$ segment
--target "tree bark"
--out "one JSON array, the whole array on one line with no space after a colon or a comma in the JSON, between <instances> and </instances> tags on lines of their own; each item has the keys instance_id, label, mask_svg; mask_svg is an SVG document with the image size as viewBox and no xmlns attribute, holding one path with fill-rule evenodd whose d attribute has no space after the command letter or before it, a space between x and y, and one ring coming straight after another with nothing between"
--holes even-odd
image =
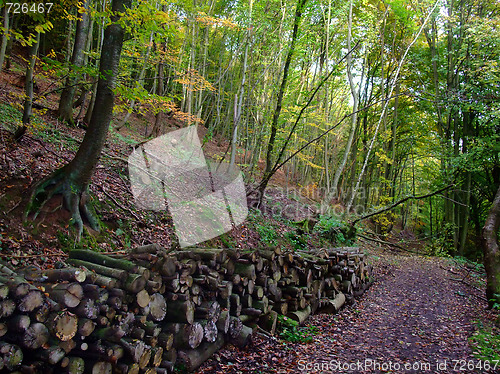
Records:
<instances>
[{"instance_id":1,"label":"tree bark","mask_svg":"<svg viewBox=\"0 0 500 374\"><path fill-rule=\"evenodd\" d=\"M7 6L4 7L3 18L3 24L4 32L2 36L2 41L0 49L0 71L2 71L8 42L9 21L9 17L8 8Z\"/></svg>"},{"instance_id":2,"label":"tree bark","mask_svg":"<svg viewBox=\"0 0 500 374\"><path fill-rule=\"evenodd\" d=\"M118 22L120 14L124 12L126 7L130 7L131 0L112 0L112 23L106 27L102 48L99 71L99 77L94 110L85 136L73 160L36 185L26 209L26 215L33 212L36 218L42 206L56 194L62 194L67 209L71 212L73 221L77 230L77 240L79 240L83 231L84 219L95 230L99 231L99 224L94 216L89 203L87 191L95 168L99 160L101 152L106 140L113 110L114 100L114 89L118 74L118 69L124 35L124 29Z\"/></svg>"},{"instance_id":3,"label":"tree bark","mask_svg":"<svg viewBox=\"0 0 500 374\"><path fill-rule=\"evenodd\" d=\"M276 106L271 125L271 132L267 147L266 160L266 167L264 173L263 182L259 187L259 206L261 205L264 194L266 188L272 172L272 161L275 142L278 127L278 123L282 107L282 103L285 89L287 84L289 70L292 58L295 51L295 46L298 36L298 31L302 16L302 13L305 7L307 0L298 0L296 8L293 29L291 43L285 62L282 81L278 94Z\"/></svg>"},{"instance_id":4,"label":"tree bark","mask_svg":"<svg viewBox=\"0 0 500 374\"><path fill-rule=\"evenodd\" d=\"M36 56L37 56L40 38L40 33L38 32L35 39L29 49L29 59L28 66L26 70L25 91L26 97L24 103L24 107L22 121L22 126L17 129L14 135L14 140L19 141L26 131L31 118L32 112L32 108L34 89L34 72L36 60Z\"/></svg>"},{"instance_id":5,"label":"tree bark","mask_svg":"<svg viewBox=\"0 0 500 374\"><path fill-rule=\"evenodd\" d=\"M487 276L486 296L488 300L488 304L491 309L494 303L500 303L500 251L498 241L498 232L500 225L500 185L499 187L494 200L489 212L484 226L482 232L482 242L484 258L484 264Z\"/></svg>"},{"instance_id":6,"label":"tree bark","mask_svg":"<svg viewBox=\"0 0 500 374\"><path fill-rule=\"evenodd\" d=\"M83 0L83 7L84 11L81 15L81 19L78 20L76 30L75 39L71 61L70 69L64 90L62 91L58 110L58 114L61 120L68 121L71 125L74 122L72 113L74 97L76 89L76 85L78 78L72 74L74 74L73 70L81 68L84 62L84 52L88 35L90 22L89 9L89 0Z\"/></svg>"}]
</instances>

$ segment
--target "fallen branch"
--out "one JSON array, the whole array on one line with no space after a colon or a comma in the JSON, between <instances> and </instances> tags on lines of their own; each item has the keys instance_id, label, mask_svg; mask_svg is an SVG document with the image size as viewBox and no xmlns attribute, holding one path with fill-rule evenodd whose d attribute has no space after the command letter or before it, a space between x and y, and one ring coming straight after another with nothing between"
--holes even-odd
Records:
<instances>
[{"instance_id":1,"label":"fallen branch","mask_svg":"<svg viewBox=\"0 0 500 374\"><path fill-rule=\"evenodd\" d=\"M419 253L408 249L398 245L397 244L382 240L368 237L364 235L360 234L357 234L357 236L366 240L372 241L377 243L394 247L410 253L419 254Z\"/></svg>"},{"instance_id":2,"label":"fallen branch","mask_svg":"<svg viewBox=\"0 0 500 374\"><path fill-rule=\"evenodd\" d=\"M21 259L26 258L47 257L67 257L69 256L65 253L61 253L43 254L21 255L17 255L0 253L0 257L13 258L17 258Z\"/></svg>"},{"instance_id":3,"label":"fallen branch","mask_svg":"<svg viewBox=\"0 0 500 374\"><path fill-rule=\"evenodd\" d=\"M385 212L390 210L403 203L410 199L414 200L418 200L433 196L439 194L444 191L454 186L454 184L451 184L436 191L423 195L417 196L411 195L404 198L386 207L379 210L358 218L356 220L352 221L351 226L354 226L357 222Z\"/></svg>"}]
</instances>

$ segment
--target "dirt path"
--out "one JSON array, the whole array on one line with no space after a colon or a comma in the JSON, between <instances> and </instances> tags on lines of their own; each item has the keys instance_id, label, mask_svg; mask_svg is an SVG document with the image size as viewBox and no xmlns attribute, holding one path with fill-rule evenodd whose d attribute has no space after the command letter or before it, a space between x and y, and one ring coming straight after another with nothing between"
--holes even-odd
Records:
<instances>
[{"instance_id":1,"label":"dirt path","mask_svg":"<svg viewBox=\"0 0 500 374\"><path fill-rule=\"evenodd\" d=\"M352 306L345 309L338 315L315 315L309 321L309 325L318 327L319 331L311 344L282 343L257 336L252 346L241 352L230 346L226 348L202 367L201 373L376 373L380 372L397 373L468 373L475 372L466 365L476 361L473 356L467 340L474 328L474 320L486 304L477 297L480 292L466 285L451 279L460 277L450 272L450 263L443 259L400 256L389 256L378 262L376 275L377 281L365 295Z\"/></svg>"}]
</instances>

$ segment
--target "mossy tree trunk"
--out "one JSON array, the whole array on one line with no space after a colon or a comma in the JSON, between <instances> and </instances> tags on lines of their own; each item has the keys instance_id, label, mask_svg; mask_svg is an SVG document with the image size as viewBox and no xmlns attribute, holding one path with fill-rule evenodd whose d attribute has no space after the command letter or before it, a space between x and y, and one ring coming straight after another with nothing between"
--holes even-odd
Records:
<instances>
[{"instance_id":1,"label":"mossy tree trunk","mask_svg":"<svg viewBox=\"0 0 500 374\"><path fill-rule=\"evenodd\" d=\"M61 94L58 111L58 114L61 120L66 121L72 124L74 122L72 112L74 99L78 78L75 74L74 70L77 70L83 66L84 60L84 53L88 35L90 22L89 9L89 0L83 0L83 6L84 12L80 14L80 18L77 23L75 38L71 60L70 72L66 81L66 85Z\"/></svg>"},{"instance_id":2,"label":"mossy tree trunk","mask_svg":"<svg viewBox=\"0 0 500 374\"><path fill-rule=\"evenodd\" d=\"M87 191L95 168L99 160L102 149L105 143L112 115L114 100L113 90L116 84L119 63L124 35L124 29L118 22L121 13L131 4L131 0L112 0L112 22L105 30L99 69L99 77L94 110L86 134L73 160L40 182L35 186L29 203L26 210L26 215L33 213L35 218L45 203L58 193L63 196L66 208L72 213L72 220L78 231L77 238L79 239L83 230L83 223L87 223L95 230L99 229L98 223L91 213Z\"/></svg>"},{"instance_id":3,"label":"mossy tree trunk","mask_svg":"<svg viewBox=\"0 0 500 374\"><path fill-rule=\"evenodd\" d=\"M486 296L490 307L492 307L495 302L500 304L500 250L498 242L498 231L500 227L500 185L499 187L487 217L482 233L482 239L484 258L484 264L487 276Z\"/></svg>"}]
</instances>

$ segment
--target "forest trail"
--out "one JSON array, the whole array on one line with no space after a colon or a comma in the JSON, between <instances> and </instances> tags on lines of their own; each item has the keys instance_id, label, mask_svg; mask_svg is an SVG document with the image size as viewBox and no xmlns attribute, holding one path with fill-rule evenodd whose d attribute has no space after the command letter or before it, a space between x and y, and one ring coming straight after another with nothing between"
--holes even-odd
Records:
<instances>
[{"instance_id":1,"label":"forest trail","mask_svg":"<svg viewBox=\"0 0 500 374\"><path fill-rule=\"evenodd\" d=\"M485 308L485 302L478 299L479 291L468 285L452 280L464 277L453 273L459 272L449 260L416 256L383 255L383 259L377 257L375 268L376 283L353 305L344 309L337 315L315 315L309 319L308 325L316 327L320 331L314 337L313 343L301 344L269 342L269 339L259 337L246 351L236 352L229 347L220 352L219 356L204 365L203 373L219 372L248 373L431 373L475 372L464 366L464 361L478 363L473 357L468 341L474 329L474 322L479 312Z\"/></svg>"}]
</instances>

